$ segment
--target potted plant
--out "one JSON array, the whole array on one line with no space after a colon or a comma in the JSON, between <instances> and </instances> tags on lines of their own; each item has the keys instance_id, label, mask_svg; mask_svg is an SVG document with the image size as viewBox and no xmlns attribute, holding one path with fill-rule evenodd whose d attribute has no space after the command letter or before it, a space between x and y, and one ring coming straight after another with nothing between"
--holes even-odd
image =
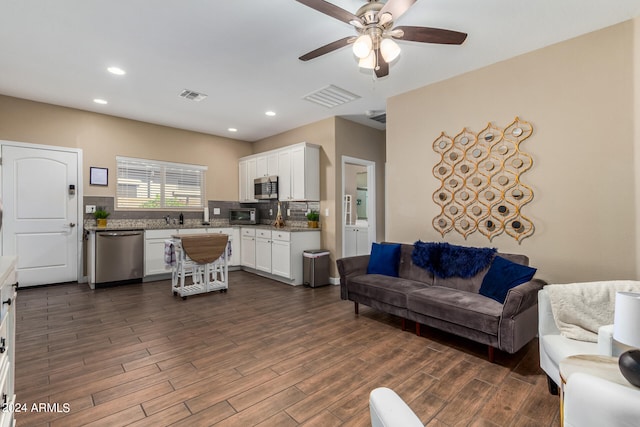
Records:
<instances>
[{"instance_id":1,"label":"potted plant","mask_svg":"<svg viewBox=\"0 0 640 427\"><path fill-rule=\"evenodd\" d=\"M107 212L104 208L98 207L93 214L95 219L96 219L96 225L99 227L106 227L107 223L107 219L110 214L111 213Z\"/></svg>"},{"instance_id":2,"label":"potted plant","mask_svg":"<svg viewBox=\"0 0 640 427\"><path fill-rule=\"evenodd\" d=\"M319 216L320 216L318 211L310 211L306 216L308 220L308 227L311 228L318 228L319 222Z\"/></svg>"}]
</instances>

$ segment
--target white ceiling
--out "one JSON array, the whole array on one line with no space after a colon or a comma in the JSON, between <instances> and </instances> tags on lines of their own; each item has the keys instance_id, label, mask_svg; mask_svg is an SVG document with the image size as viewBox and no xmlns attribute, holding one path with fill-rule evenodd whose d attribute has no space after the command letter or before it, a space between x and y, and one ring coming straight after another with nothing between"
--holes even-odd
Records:
<instances>
[{"instance_id":1,"label":"white ceiling","mask_svg":"<svg viewBox=\"0 0 640 427\"><path fill-rule=\"evenodd\" d=\"M299 56L332 41L355 34L352 27L292 0L0 0L0 94L23 98L244 140L253 141L329 117L339 116L381 128L379 124L365 117L366 110L385 111L386 98L554 43L640 16L640 0L419 0L398 20L397 25L431 26L469 33L462 47L401 42L402 54L390 67L389 76L378 80L358 69L354 56L348 47L307 62L298 61ZM355 101L330 109L303 100L303 96L332 84L361 96ZM178 97L184 88L208 94L208 98L198 103ZM334 4L355 13L365 0L330 0ZM114 64L128 71L126 76L113 76L105 70ZM102 97L110 103L100 106L91 100ZM275 117L264 116L267 109L277 112ZM229 133L228 127L238 128L238 133Z\"/></svg>"}]
</instances>

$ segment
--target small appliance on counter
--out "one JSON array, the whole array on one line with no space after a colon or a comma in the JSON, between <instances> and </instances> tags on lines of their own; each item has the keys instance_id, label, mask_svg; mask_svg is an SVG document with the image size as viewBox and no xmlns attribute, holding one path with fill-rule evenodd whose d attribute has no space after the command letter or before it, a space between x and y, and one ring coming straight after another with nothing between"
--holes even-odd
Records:
<instances>
[{"instance_id":1,"label":"small appliance on counter","mask_svg":"<svg viewBox=\"0 0 640 427\"><path fill-rule=\"evenodd\" d=\"M256 208L236 208L229 210L229 223L232 225L254 225L258 223L258 212Z\"/></svg>"},{"instance_id":2,"label":"small appliance on counter","mask_svg":"<svg viewBox=\"0 0 640 427\"><path fill-rule=\"evenodd\" d=\"M254 178L254 197L259 200L278 200L278 176L265 176L267 177Z\"/></svg>"}]
</instances>

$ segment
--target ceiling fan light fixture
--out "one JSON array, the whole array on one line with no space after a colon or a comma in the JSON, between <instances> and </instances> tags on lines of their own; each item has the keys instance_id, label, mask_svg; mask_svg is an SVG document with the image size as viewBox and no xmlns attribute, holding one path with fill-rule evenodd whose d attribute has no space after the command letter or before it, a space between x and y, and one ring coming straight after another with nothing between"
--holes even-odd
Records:
<instances>
[{"instance_id":1,"label":"ceiling fan light fixture","mask_svg":"<svg viewBox=\"0 0 640 427\"><path fill-rule=\"evenodd\" d=\"M380 51L382 56L387 63L390 63L397 58L401 51L400 47L392 39L388 38L384 38L380 45Z\"/></svg>"},{"instance_id":2,"label":"ceiling fan light fixture","mask_svg":"<svg viewBox=\"0 0 640 427\"><path fill-rule=\"evenodd\" d=\"M356 56L361 59L366 58L372 53L373 42L371 38L368 34L363 34L357 38L353 45L353 51Z\"/></svg>"},{"instance_id":3,"label":"ceiling fan light fixture","mask_svg":"<svg viewBox=\"0 0 640 427\"><path fill-rule=\"evenodd\" d=\"M384 12L379 18L378 24L381 26L383 26L389 22L392 21L393 18L391 14L387 12Z\"/></svg>"},{"instance_id":4,"label":"ceiling fan light fixture","mask_svg":"<svg viewBox=\"0 0 640 427\"><path fill-rule=\"evenodd\" d=\"M370 69L374 69L376 65L376 61L375 54L372 50L369 55L367 57L363 58L360 59L358 64L360 68Z\"/></svg>"}]
</instances>

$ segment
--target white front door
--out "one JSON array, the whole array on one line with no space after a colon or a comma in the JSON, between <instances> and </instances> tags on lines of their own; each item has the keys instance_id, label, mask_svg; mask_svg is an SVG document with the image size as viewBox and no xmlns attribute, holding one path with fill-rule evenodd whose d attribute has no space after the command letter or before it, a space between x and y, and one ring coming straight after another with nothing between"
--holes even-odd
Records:
<instances>
[{"instance_id":1,"label":"white front door","mask_svg":"<svg viewBox=\"0 0 640 427\"><path fill-rule=\"evenodd\" d=\"M16 255L18 259L18 279L20 287L74 281L78 281L78 195L69 190L71 185L78 190L78 153L74 152L2 145L2 200L4 210L2 228L2 255Z\"/></svg>"}]
</instances>

